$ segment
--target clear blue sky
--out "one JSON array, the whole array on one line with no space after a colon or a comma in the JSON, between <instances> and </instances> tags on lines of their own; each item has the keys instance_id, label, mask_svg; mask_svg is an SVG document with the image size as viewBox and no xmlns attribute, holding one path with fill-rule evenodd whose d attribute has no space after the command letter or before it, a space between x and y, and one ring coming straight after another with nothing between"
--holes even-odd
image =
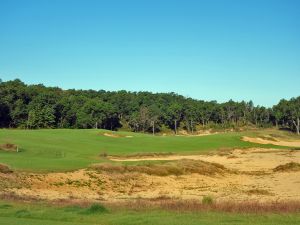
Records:
<instances>
[{"instance_id":1,"label":"clear blue sky","mask_svg":"<svg viewBox=\"0 0 300 225\"><path fill-rule=\"evenodd\" d=\"M300 1L296 0L209 0L205 1L197 0L86 0L25 0L0 0L0 77L3 81L19 78L27 83L38 83L65 88L118 90L123 89L133 91L145 90L155 92L176 92L185 96L207 100L216 100L222 102L230 99L237 100L253 100L255 104L271 106L281 99L300 95Z\"/></svg>"}]
</instances>

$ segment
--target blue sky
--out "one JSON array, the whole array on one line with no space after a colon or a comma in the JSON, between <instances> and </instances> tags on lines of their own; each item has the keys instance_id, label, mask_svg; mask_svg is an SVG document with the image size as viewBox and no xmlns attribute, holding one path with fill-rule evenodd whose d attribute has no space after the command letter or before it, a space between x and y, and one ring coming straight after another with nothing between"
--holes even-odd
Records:
<instances>
[{"instance_id":1,"label":"blue sky","mask_svg":"<svg viewBox=\"0 0 300 225\"><path fill-rule=\"evenodd\" d=\"M300 0L251 0L247 1L235 0L125 0L25 0L0 0L0 77L3 81L18 78L27 83L41 83L51 86L58 86L64 88L118 90L164 92L176 92L185 96L207 100L226 101L230 99L237 100L253 100L255 104L270 106L282 99L300 95Z\"/></svg>"}]
</instances>

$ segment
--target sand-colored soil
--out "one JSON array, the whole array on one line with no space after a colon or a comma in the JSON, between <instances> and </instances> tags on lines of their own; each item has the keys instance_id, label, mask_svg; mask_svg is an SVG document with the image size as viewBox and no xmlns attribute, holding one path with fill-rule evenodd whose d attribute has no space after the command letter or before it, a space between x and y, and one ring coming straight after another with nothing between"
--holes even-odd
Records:
<instances>
[{"instance_id":1,"label":"sand-colored soil","mask_svg":"<svg viewBox=\"0 0 300 225\"><path fill-rule=\"evenodd\" d=\"M124 136L114 133L103 133L102 135L107 137L118 138L124 137L128 138L132 138L134 136Z\"/></svg>"},{"instance_id":2,"label":"sand-colored soil","mask_svg":"<svg viewBox=\"0 0 300 225\"><path fill-rule=\"evenodd\" d=\"M292 161L300 163L300 151L283 150L273 149L266 149L255 148L251 149L245 149L243 150L237 149L220 154L202 155L171 155L156 157L139 157L135 158L131 157L127 158L121 157L110 157L109 159L113 161L117 161L121 162L128 161L157 161L165 161L186 159L199 160L220 164L224 166L229 169L234 169L240 171L260 171L267 172L274 168L280 164L284 164L288 163Z\"/></svg>"},{"instance_id":3,"label":"sand-colored soil","mask_svg":"<svg viewBox=\"0 0 300 225\"><path fill-rule=\"evenodd\" d=\"M126 173L112 173L104 172L100 173L93 170L81 170L73 172L63 173L33 174L24 173L18 174L10 174L0 175L1 182L8 179L22 180L23 186L8 185L5 187L0 188L0 192L6 193L10 192L22 196L27 196L50 200L63 199L96 200L113 201L121 201L136 198L157 198L162 196L183 199L200 199L206 195L212 196L218 201L227 200L242 201L246 200L267 201L290 200L300 200L300 171L292 172L274 172L272 168L292 161L300 164L300 151L281 150L271 149L251 149L249 150L235 150L224 155L215 155L179 156L173 155L164 157L127 159L128 160L176 160L185 158L222 164L232 171L212 176L197 174L188 174L177 176L173 175L167 176L157 176L134 172Z\"/></svg>"},{"instance_id":4,"label":"sand-colored soil","mask_svg":"<svg viewBox=\"0 0 300 225\"><path fill-rule=\"evenodd\" d=\"M275 140L270 140L262 138L260 138L256 137L256 138L244 136L242 139L244 141L255 143L262 144L269 144L281 146L296 147L300 147L300 141L285 141L273 138Z\"/></svg>"}]
</instances>

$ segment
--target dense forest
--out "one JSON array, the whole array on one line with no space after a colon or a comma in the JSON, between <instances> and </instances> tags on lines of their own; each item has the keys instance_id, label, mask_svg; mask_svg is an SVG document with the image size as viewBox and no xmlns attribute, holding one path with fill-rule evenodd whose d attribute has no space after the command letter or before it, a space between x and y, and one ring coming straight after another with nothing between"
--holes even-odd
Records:
<instances>
[{"instance_id":1,"label":"dense forest","mask_svg":"<svg viewBox=\"0 0 300 225\"><path fill-rule=\"evenodd\" d=\"M139 92L91 90L65 90L55 87L46 87L42 84L34 85L27 85L18 79L5 82L0 81L0 127L5 128L22 128L26 129L49 128L101 128L115 130L122 128L138 132L158 132L165 129L170 129L177 133L178 129L184 129L189 132L193 132L200 127L210 127L227 128L247 126L249 125L261 127L272 126L276 126L289 129L299 134L300 120L300 97L289 99L291 100L282 100L272 108L268 108L263 106L254 106L253 102L237 102L230 100L224 103L218 103L215 101L205 101L189 98L173 93L161 93Z\"/></svg>"}]
</instances>

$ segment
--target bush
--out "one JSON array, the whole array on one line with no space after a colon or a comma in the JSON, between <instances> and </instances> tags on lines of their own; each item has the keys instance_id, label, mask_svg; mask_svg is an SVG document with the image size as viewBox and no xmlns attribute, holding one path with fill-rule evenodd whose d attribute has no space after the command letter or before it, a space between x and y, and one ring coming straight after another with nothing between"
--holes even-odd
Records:
<instances>
[{"instance_id":1,"label":"bush","mask_svg":"<svg viewBox=\"0 0 300 225\"><path fill-rule=\"evenodd\" d=\"M274 172L285 172L300 171L300 164L295 162L291 162L286 164L280 165L278 166L273 169Z\"/></svg>"},{"instance_id":2,"label":"bush","mask_svg":"<svg viewBox=\"0 0 300 225\"><path fill-rule=\"evenodd\" d=\"M92 214L101 213L105 213L109 211L102 205L100 204L94 204L92 205L88 208L86 210L84 213L85 214Z\"/></svg>"},{"instance_id":3,"label":"bush","mask_svg":"<svg viewBox=\"0 0 300 225\"><path fill-rule=\"evenodd\" d=\"M206 205L210 205L213 204L213 198L210 196L204 196L202 199L202 204Z\"/></svg>"}]
</instances>

